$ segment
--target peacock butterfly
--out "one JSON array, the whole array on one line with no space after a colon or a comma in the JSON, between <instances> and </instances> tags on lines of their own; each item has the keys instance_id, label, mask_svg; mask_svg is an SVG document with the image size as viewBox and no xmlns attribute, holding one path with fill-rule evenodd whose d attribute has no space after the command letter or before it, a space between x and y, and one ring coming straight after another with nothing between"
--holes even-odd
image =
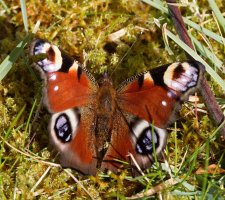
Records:
<instances>
[{"instance_id":1,"label":"peacock butterfly","mask_svg":"<svg viewBox=\"0 0 225 200\"><path fill-rule=\"evenodd\" d=\"M150 167L154 159L153 151L155 145L155 154L159 157L166 144L167 138L166 128L174 119L175 110L178 110L182 102L187 99L189 94L193 93L199 86L202 77L204 73L204 66L200 63L196 61L177 62L156 68L133 77L125 81L116 90L106 73L98 84L89 71L74 59L68 56L56 46L40 39L36 39L31 46L31 55L46 54L46 58L36 63L36 68L40 71L45 83L43 91L45 97L44 102L51 115L49 126L50 137L52 142L60 153L61 163L62 167L71 167L85 174L95 174L98 168L103 170L107 169L117 173L122 164L118 160L129 161L128 153L132 154L139 165L143 169Z\"/></svg>"}]
</instances>

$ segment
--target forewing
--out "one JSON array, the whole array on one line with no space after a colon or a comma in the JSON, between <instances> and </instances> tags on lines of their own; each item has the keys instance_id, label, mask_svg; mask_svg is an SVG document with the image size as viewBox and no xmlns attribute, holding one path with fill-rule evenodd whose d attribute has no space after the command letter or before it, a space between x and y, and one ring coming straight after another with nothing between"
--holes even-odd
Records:
<instances>
[{"instance_id":1,"label":"forewing","mask_svg":"<svg viewBox=\"0 0 225 200\"><path fill-rule=\"evenodd\" d=\"M194 62L179 62L171 64L170 65L157 68L135 77L123 83L121 87L117 90L117 99L118 105L121 110L125 111L154 124L156 127L163 128L167 127L168 123L174 120L173 114L175 110L177 110L182 102L187 99L189 94L196 90L198 87L202 76L204 71L204 67L200 63L192 61Z\"/></svg>"},{"instance_id":2,"label":"forewing","mask_svg":"<svg viewBox=\"0 0 225 200\"><path fill-rule=\"evenodd\" d=\"M36 68L41 72L42 76L45 80L46 84L44 91L45 99L45 103L49 111L53 113L62 111L67 109L81 106L89 104L93 99L97 90L98 86L94 79L88 71L84 68L82 68L78 62L72 58L68 56L56 46L49 43L43 40L38 39L33 42L31 46L31 54L34 55L45 54L46 58L36 63Z\"/></svg>"}]
</instances>

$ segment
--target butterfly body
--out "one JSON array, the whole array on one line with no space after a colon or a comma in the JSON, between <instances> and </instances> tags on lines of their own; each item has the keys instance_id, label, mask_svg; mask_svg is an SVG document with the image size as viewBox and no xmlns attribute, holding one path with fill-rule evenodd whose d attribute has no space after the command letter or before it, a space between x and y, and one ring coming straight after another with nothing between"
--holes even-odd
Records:
<instances>
[{"instance_id":1,"label":"butterfly body","mask_svg":"<svg viewBox=\"0 0 225 200\"><path fill-rule=\"evenodd\" d=\"M110 116L111 114L112 116L115 111L116 105L116 100L115 102L116 96L116 91L113 87L111 82L108 78L104 78L99 89L97 93L97 102L96 102L98 105L98 113L101 115L105 115L105 114Z\"/></svg>"},{"instance_id":2,"label":"butterfly body","mask_svg":"<svg viewBox=\"0 0 225 200\"><path fill-rule=\"evenodd\" d=\"M122 166L120 160L130 162L129 155L131 153L141 168L148 168L152 163L154 158L153 153L159 156L164 148L166 143L167 134L165 129L174 119L174 114L183 101L187 99L188 95L197 89L205 68L199 63L191 62L175 63L147 71L123 82L117 89L114 88L112 82L106 73L98 84L87 69L83 67L75 60L68 56L57 47L43 40L35 40L31 47L31 55L37 55L41 53L45 53L47 57L37 63L36 67L40 71L45 81L44 93L45 97L45 104L47 108L52 115L49 125L50 139L60 153L62 166L71 167L85 174L95 174L99 168L103 170L108 169L115 172Z\"/></svg>"}]
</instances>

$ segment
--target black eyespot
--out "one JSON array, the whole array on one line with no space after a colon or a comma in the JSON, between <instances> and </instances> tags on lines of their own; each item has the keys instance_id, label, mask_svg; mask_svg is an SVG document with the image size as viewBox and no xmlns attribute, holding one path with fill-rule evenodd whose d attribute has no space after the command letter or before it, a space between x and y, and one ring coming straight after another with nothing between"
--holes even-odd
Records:
<instances>
[{"instance_id":1,"label":"black eyespot","mask_svg":"<svg viewBox=\"0 0 225 200\"><path fill-rule=\"evenodd\" d=\"M152 132L152 127L150 126L143 130L142 134L140 136L137 140L136 147L136 152L143 155L152 154L153 152L153 144L154 146L155 144L155 150L159 145L159 137L155 129L153 135ZM154 145L153 143L153 140L152 136L154 137Z\"/></svg>"},{"instance_id":2,"label":"black eyespot","mask_svg":"<svg viewBox=\"0 0 225 200\"><path fill-rule=\"evenodd\" d=\"M59 115L56 120L55 123L54 127L55 133L57 137L61 142L66 143L71 141L72 137L72 129L71 124L68 117L64 112L63 114Z\"/></svg>"}]
</instances>

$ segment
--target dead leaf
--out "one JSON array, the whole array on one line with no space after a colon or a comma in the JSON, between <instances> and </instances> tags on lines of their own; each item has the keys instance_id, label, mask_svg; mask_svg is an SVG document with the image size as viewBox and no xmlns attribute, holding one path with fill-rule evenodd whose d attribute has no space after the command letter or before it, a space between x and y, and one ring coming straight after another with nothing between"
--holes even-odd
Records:
<instances>
[{"instance_id":1,"label":"dead leaf","mask_svg":"<svg viewBox=\"0 0 225 200\"><path fill-rule=\"evenodd\" d=\"M210 174L221 174L225 173L225 169L221 168L217 165L215 164L211 164L213 165L209 165L207 170L202 167L201 167L194 173L197 174L207 174L205 173Z\"/></svg>"}]
</instances>

